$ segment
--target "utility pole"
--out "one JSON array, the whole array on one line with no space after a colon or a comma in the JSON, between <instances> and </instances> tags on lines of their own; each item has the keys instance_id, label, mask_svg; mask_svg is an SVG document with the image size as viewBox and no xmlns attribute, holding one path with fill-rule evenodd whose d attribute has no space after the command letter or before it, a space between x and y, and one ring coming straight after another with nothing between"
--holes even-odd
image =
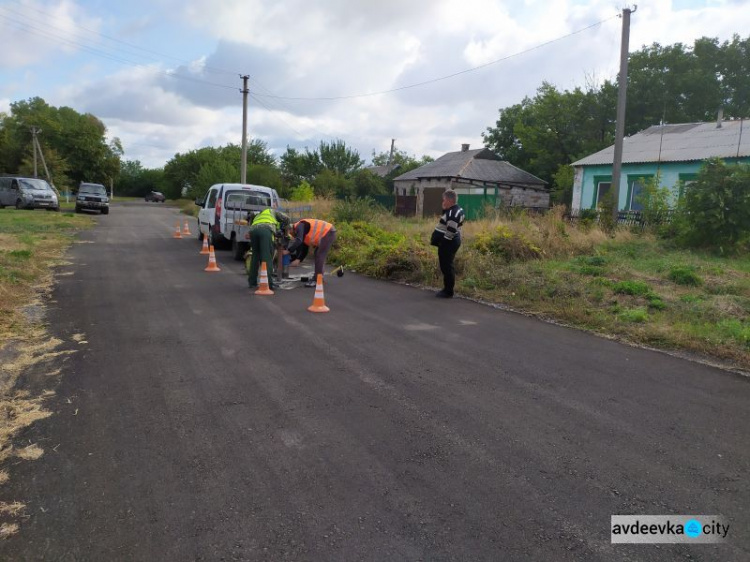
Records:
<instances>
[{"instance_id":1,"label":"utility pole","mask_svg":"<svg viewBox=\"0 0 750 562\"><path fill-rule=\"evenodd\" d=\"M390 152L389 157L387 162L387 166L388 166L392 163L395 146L395 140L397 139L392 139Z\"/></svg>"},{"instance_id":2,"label":"utility pole","mask_svg":"<svg viewBox=\"0 0 750 562\"><path fill-rule=\"evenodd\" d=\"M243 95L243 114L242 137L242 150L241 173L241 183L245 184L247 180L246 176L247 174L247 100L249 91L248 88L248 82L249 76L246 75L241 76L243 83L243 88L241 91Z\"/></svg>"},{"instance_id":3,"label":"utility pole","mask_svg":"<svg viewBox=\"0 0 750 562\"><path fill-rule=\"evenodd\" d=\"M630 25L630 17L637 9L637 4L632 8L624 8L622 12L622 29L620 63L618 95L616 125L614 153L611 190L614 198L613 213L614 225L617 225L619 209L619 193L622 159L624 133L626 106L626 99L628 72L629 37Z\"/></svg>"},{"instance_id":4,"label":"utility pole","mask_svg":"<svg viewBox=\"0 0 750 562\"><path fill-rule=\"evenodd\" d=\"M37 128L33 126L30 128L32 135L33 159L33 170L34 178L38 177L37 152L37 136L42 130Z\"/></svg>"}]
</instances>

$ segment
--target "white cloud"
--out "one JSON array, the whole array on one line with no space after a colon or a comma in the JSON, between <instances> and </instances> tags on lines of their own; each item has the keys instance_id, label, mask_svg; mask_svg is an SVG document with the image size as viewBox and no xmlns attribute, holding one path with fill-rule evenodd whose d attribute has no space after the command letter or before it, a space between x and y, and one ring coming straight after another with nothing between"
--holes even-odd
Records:
<instances>
[{"instance_id":1,"label":"white cloud","mask_svg":"<svg viewBox=\"0 0 750 562\"><path fill-rule=\"evenodd\" d=\"M527 0L523 3L497 0L329 0L325 2L253 0L151 0L151 4L135 0L128 18L105 17L117 33L158 34L163 43L140 45L170 55L187 59L180 67L164 64L103 71L106 61L87 55L72 79L45 95L41 71L18 80L24 87L0 85L0 97L42 95L50 104L66 104L98 115L125 144L127 158L138 158L148 165L159 165L176 153L212 143L241 142L241 73L250 74L249 135L263 139L279 154L287 145L313 148L321 139L342 138L368 158L372 149L386 150L394 137L399 148L413 154L437 156L466 142L481 145L481 132L496 121L498 109L520 102L545 80L565 89L614 78L618 65L621 21L614 17L620 9L609 0ZM706 8L676 9L678 2L656 0L641 6L632 18L631 52L653 42L690 44L704 34L729 39L732 33L750 29L750 12L741 1L709 0ZM275 99L268 94L303 97L338 96L382 91L429 80L507 57L504 61L457 77L388 94L331 101ZM44 5L61 13L61 24L74 18L76 24L94 28L98 20L87 18L71 0ZM40 49L1 55L21 67L45 59ZM194 51L179 53L169 52L175 35L196 38ZM536 49L542 44L605 19L605 23ZM25 7L42 6L41 0L26 0Z\"/></svg>"},{"instance_id":2,"label":"white cloud","mask_svg":"<svg viewBox=\"0 0 750 562\"><path fill-rule=\"evenodd\" d=\"M18 4L7 3L0 5L0 37L2 37L2 49L0 49L0 68L18 68L35 63L46 62L60 54L70 55L80 49L75 40L80 31L77 26L84 26L95 31L99 28L100 20L86 15L82 7L70 0L61 0L48 2L33 0L23 0Z\"/></svg>"}]
</instances>

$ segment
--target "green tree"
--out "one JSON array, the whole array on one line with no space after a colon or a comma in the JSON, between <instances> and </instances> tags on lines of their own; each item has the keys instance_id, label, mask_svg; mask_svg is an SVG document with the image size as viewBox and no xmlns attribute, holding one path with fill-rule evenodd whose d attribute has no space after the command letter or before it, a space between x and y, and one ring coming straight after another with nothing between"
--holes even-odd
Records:
<instances>
[{"instance_id":1,"label":"green tree","mask_svg":"<svg viewBox=\"0 0 750 562\"><path fill-rule=\"evenodd\" d=\"M356 150L349 148L343 140L336 140L331 142L321 141L318 152L321 164L326 169L334 171L343 176L348 177L363 166L364 162Z\"/></svg>"},{"instance_id":2,"label":"green tree","mask_svg":"<svg viewBox=\"0 0 750 562\"><path fill-rule=\"evenodd\" d=\"M10 115L4 115L0 127L0 167L11 173L19 170L24 160L33 155L30 128L35 127L42 130L38 138L43 152L48 159L55 162L56 173L62 174L60 178L53 176L53 181L60 185L76 185L82 181L93 181L109 184L111 180L116 180L119 173L122 148L118 138L107 143L105 126L98 118L90 114L81 114L69 107L56 108L46 103L42 98L38 97L12 103Z\"/></svg>"},{"instance_id":3,"label":"green tree","mask_svg":"<svg viewBox=\"0 0 750 562\"><path fill-rule=\"evenodd\" d=\"M307 181L303 180L298 186L294 187L292 191L290 196L290 200L295 201L305 202L313 200L315 195L313 188Z\"/></svg>"},{"instance_id":4,"label":"green tree","mask_svg":"<svg viewBox=\"0 0 750 562\"><path fill-rule=\"evenodd\" d=\"M720 159L711 159L704 164L695 182L687 186L678 206L676 221L678 235L681 241L689 246L701 246L714 247L726 252L736 250L748 241L750 234L750 166L741 164L726 164Z\"/></svg>"},{"instance_id":5,"label":"green tree","mask_svg":"<svg viewBox=\"0 0 750 562\"><path fill-rule=\"evenodd\" d=\"M316 196L345 198L352 195L354 188L353 181L347 178L338 172L325 168L318 173L314 180L313 185Z\"/></svg>"},{"instance_id":6,"label":"green tree","mask_svg":"<svg viewBox=\"0 0 750 562\"><path fill-rule=\"evenodd\" d=\"M376 175L365 169L360 169L354 173L352 177L353 185L353 194L358 197L364 197L377 195L381 195L387 193L386 188L386 183L384 179Z\"/></svg>"},{"instance_id":7,"label":"green tree","mask_svg":"<svg viewBox=\"0 0 750 562\"><path fill-rule=\"evenodd\" d=\"M298 150L287 146L286 152L280 157L280 166L283 180L289 185L298 185L302 180L312 182L316 176L323 168L319 155L316 151L311 152L306 148L304 152Z\"/></svg>"}]
</instances>

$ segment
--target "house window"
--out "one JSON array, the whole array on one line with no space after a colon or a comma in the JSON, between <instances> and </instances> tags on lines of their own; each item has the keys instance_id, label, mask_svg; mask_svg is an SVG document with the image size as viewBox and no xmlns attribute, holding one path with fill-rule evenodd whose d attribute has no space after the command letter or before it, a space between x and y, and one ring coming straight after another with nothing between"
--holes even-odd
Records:
<instances>
[{"instance_id":1,"label":"house window","mask_svg":"<svg viewBox=\"0 0 750 562\"><path fill-rule=\"evenodd\" d=\"M629 189L628 204L627 209L635 211L643 211L643 205L642 196L648 181L654 177L652 174L647 176L629 176L628 179Z\"/></svg>"},{"instance_id":2,"label":"house window","mask_svg":"<svg viewBox=\"0 0 750 562\"><path fill-rule=\"evenodd\" d=\"M611 179L607 179L606 181L602 181L595 177L594 201L592 207L593 208L597 208L601 206L603 201L608 194L610 194L612 186Z\"/></svg>"},{"instance_id":3,"label":"house window","mask_svg":"<svg viewBox=\"0 0 750 562\"><path fill-rule=\"evenodd\" d=\"M698 174L696 173L681 173L678 175L679 185L679 190L678 197L682 198L683 195L686 188L696 182Z\"/></svg>"}]
</instances>

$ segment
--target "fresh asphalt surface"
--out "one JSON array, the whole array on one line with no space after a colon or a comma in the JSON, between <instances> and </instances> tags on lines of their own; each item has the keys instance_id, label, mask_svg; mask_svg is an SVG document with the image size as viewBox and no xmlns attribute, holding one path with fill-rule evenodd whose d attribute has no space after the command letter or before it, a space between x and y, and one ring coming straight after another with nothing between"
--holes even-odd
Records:
<instances>
[{"instance_id":1,"label":"fresh asphalt surface","mask_svg":"<svg viewBox=\"0 0 750 562\"><path fill-rule=\"evenodd\" d=\"M658 353L639 349L459 299L438 301L430 292L348 274L326 282L327 315L308 313L314 291L300 287L263 298L249 294L241 264L218 251L220 273L206 273L197 238L172 240L176 211L157 204L117 204L70 252L71 265L62 268L48 316L52 333L79 351L64 362L59 387L48 405L55 415L32 426L20 437L46 449L41 460L11 465L11 481L0 489L0 500L25 502L27 509L18 534L0 544L1 560L181 561L206 560L436 561L441 560L747 560L750 556L748 470L750 466L749 379ZM732 526L724 545L611 545L609 525L612 514L704 514L725 516Z\"/></svg>"}]
</instances>

